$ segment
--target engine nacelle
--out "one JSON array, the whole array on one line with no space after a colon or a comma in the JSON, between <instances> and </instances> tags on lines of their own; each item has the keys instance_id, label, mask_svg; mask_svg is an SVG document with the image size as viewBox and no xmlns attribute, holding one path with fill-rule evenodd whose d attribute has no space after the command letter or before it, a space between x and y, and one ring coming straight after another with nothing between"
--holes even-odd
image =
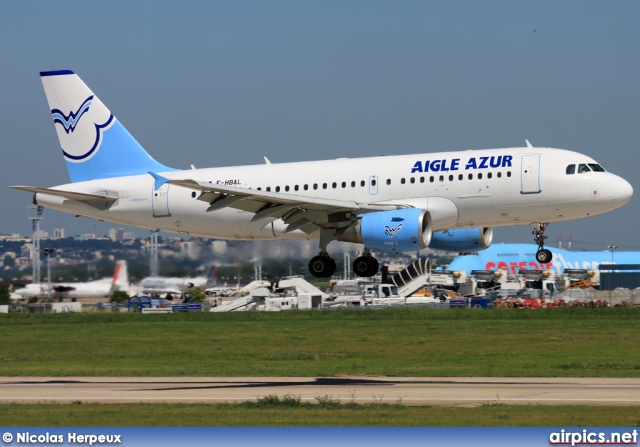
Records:
<instances>
[{"instance_id":1,"label":"engine nacelle","mask_svg":"<svg viewBox=\"0 0 640 447\"><path fill-rule=\"evenodd\" d=\"M465 252L466 251L477 251L486 249L491 245L493 237L493 228L472 228L468 229L453 229L435 232L434 231L429 248L451 251Z\"/></svg>"},{"instance_id":2,"label":"engine nacelle","mask_svg":"<svg viewBox=\"0 0 640 447\"><path fill-rule=\"evenodd\" d=\"M424 249L428 247L431 241L432 227L430 215L426 210L413 208L406 208L397 210L376 212L365 214L353 225L347 228L336 239L340 241L362 243L369 249L383 251L407 251Z\"/></svg>"}]
</instances>

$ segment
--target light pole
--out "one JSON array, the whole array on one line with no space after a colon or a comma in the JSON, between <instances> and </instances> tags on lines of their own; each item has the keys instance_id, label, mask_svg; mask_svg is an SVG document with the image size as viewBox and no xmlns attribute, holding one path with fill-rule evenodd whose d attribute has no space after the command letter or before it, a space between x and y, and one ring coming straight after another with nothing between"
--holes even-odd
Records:
<instances>
[{"instance_id":1,"label":"light pole","mask_svg":"<svg viewBox=\"0 0 640 447\"><path fill-rule=\"evenodd\" d=\"M618 247L615 245L608 245L608 247L611 252L611 263L614 264L614 252Z\"/></svg>"},{"instance_id":2,"label":"light pole","mask_svg":"<svg viewBox=\"0 0 640 447\"><path fill-rule=\"evenodd\" d=\"M54 248L44 248L44 253L47 259L47 269L48 287L48 291L47 293L49 302L51 299L51 276L50 259L55 250Z\"/></svg>"}]
</instances>

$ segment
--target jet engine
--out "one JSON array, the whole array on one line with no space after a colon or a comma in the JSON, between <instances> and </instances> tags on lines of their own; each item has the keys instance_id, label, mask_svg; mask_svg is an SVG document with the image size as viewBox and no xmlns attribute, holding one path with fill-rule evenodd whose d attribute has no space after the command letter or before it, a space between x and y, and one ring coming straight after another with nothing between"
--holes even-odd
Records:
<instances>
[{"instance_id":1,"label":"jet engine","mask_svg":"<svg viewBox=\"0 0 640 447\"><path fill-rule=\"evenodd\" d=\"M453 229L434 232L432 236L429 248L442 250L462 252L483 250L487 248L491 245L493 237L493 228L472 228L468 229Z\"/></svg>"},{"instance_id":2,"label":"jet engine","mask_svg":"<svg viewBox=\"0 0 640 447\"><path fill-rule=\"evenodd\" d=\"M338 235L337 240L347 242L362 243L369 249L383 251L407 251L424 249L430 245L432 234L432 226L430 214L425 209L409 208L395 210L376 212L365 214L356 222Z\"/></svg>"}]
</instances>

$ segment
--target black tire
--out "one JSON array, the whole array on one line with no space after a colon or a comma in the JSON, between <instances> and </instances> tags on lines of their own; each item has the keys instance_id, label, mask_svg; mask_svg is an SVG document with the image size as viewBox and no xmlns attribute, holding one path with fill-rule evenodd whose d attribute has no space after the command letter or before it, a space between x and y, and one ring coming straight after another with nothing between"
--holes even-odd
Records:
<instances>
[{"instance_id":1,"label":"black tire","mask_svg":"<svg viewBox=\"0 0 640 447\"><path fill-rule=\"evenodd\" d=\"M320 256L316 256L310 260L309 265L309 272L314 276L319 278L324 277L324 272L326 269L326 257Z\"/></svg>"},{"instance_id":2,"label":"black tire","mask_svg":"<svg viewBox=\"0 0 640 447\"><path fill-rule=\"evenodd\" d=\"M336 263L334 259L330 257L328 257L328 261L326 269L324 273L324 277L330 277L335 273L336 269Z\"/></svg>"},{"instance_id":3,"label":"black tire","mask_svg":"<svg viewBox=\"0 0 640 447\"><path fill-rule=\"evenodd\" d=\"M379 267L379 263L376 258L372 257L369 257L369 267L365 276L369 277L373 276L378 273Z\"/></svg>"},{"instance_id":4,"label":"black tire","mask_svg":"<svg viewBox=\"0 0 640 447\"><path fill-rule=\"evenodd\" d=\"M332 276L335 272L336 268L335 260L328 256L314 256L309 263L309 270L312 275L319 278L324 278Z\"/></svg>"},{"instance_id":5,"label":"black tire","mask_svg":"<svg viewBox=\"0 0 640 447\"><path fill-rule=\"evenodd\" d=\"M536 254L536 258L539 263L549 263L552 259L552 253L547 249L540 249L542 250L538 250Z\"/></svg>"},{"instance_id":6,"label":"black tire","mask_svg":"<svg viewBox=\"0 0 640 447\"><path fill-rule=\"evenodd\" d=\"M357 258L353 261L352 268L355 275L361 277L366 277L369 270L369 265L368 259L371 258L362 256Z\"/></svg>"},{"instance_id":7,"label":"black tire","mask_svg":"<svg viewBox=\"0 0 640 447\"><path fill-rule=\"evenodd\" d=\"M357 258L353 263L353 271L355 275L362 277L369 277L373 276L378 272L379 268L379 264L376 258L369 256L362 256Z\"/></svg>"}]
</instances>

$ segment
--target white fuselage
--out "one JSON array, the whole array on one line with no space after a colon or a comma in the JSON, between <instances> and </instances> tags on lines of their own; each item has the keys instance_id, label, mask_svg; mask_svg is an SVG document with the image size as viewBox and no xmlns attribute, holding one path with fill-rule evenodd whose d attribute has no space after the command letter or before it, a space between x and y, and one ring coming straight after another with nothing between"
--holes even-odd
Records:
<instances>
[{"instance_id":1,"label":"white fuselage","mask_svg":"<svg viewBox=\"0 0 640 447\"><path fill-rule=\"evenodd\" d=\"M333 160L186 170L158 173L171 180L192 179L196 181L298 195L304 200L311 198L333 198L361 203L391 204L427 208L429 199L440 198L455 205L447 208L448 215L439 221L434 218L434 229L526 225L536 222L554 222L594 216L617 208L628 202L632 194L632 188L625 180L609 172L589 172L569 175L566 171L568 165L597 163L590 158L576 152L557 149L527 147ZM318 239L320 230L308 234L299 230L283 233L287 225L276 217L252 222L253 212L229 208L206 212L209 204L197 199L199 194L188 188L167 184L155 191L153 176L145 174L80 182L58 186L54 189L92 194L108 192L120 198L108 209L102 210L84 203L49 194L37 193L34 201L39 205L92 218L154 230L219 239Z\"/></svg>"}]
</instances>

